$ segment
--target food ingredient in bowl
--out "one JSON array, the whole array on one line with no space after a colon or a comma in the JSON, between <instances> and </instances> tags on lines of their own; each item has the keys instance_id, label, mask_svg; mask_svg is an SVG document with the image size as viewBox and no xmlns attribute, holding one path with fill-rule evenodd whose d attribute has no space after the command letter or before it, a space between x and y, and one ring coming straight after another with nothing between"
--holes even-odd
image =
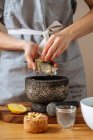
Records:
<instances>
[{"instance_id":1,"label":"food ingredient in bowl","mask_svg":"<svg viewBox=\"0 0 93 140\"><path fill-rule=\"evenodd\" d=\"M28 115L24 116L24 130L25 128L26 132L37 133L41 133L46 131L48 127L48 117L45 115L41 113L37 113L33 112L32 113L28 113Z\"/></svg>"},{"instance_id":2,"label":"food ingredient in bowl","mask_svg":"<svg viewBox=\"0 0 93 140\"><path fill-rule=\"evenodd\" d=\"M56 75L57 73L57 67L54 67L53 63L51 62L46 62L39 58L37 59L35 59L36 68L36 72L39 73L43 73L49 75Z\"/></svg>"},{"instance_id":3,"label":"food ingredient in bowl","mask_svg":"<svg viewBox=\"0 0 93 140\"><path fill-rule=\"evenodd\" d=\"M20 104L15 103L11 103L7 105L10 112L11 110L12 113L19 114L23 113L27 111L27 108L24 106Z\"/></svg>"}]
</instances>

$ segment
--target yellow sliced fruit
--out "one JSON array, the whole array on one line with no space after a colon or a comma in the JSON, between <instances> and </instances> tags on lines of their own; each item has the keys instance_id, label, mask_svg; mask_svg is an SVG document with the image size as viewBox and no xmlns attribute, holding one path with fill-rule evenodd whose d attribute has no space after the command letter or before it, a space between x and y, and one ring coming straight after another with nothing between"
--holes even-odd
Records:
<instances>
[{"instance_id":1,"label":"yellow sliced fruit","mask_svg":"<svg viewBox=\"0 0 93 140\"><path fill-rule=\"evenodd\" d=\"M8 106L9 111L13 112L11 113L19 114L23 113L27 111L27 108L24 106L20 104L15 103L12 103L8 104Z\"/></svg>"}]
</instances>

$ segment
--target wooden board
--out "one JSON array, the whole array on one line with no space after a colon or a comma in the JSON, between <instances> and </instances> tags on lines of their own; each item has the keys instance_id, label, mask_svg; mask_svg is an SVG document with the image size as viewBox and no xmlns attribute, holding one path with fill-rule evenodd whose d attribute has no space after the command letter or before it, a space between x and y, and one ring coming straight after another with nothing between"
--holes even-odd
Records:
<instances>
[{"instance_id":1,"label":"wooden board","mask_svg":"<svg viewBox=\"0 0 93 140\"><path fill-rule=\"evenodd\" d=\"M22 102L24 103L19 103L25 105L26 106L28 111L26 113L20 114L16 115L18 114L14 114L8 110L7 105L1 106L0 107L0 119L5 122L14 123L23 123L23 121L24 115L25 115L29 112L31 111L31 102Z\"/></svg>"},{"instance_id":2,"label":"wooden board","mask_svg":"<svg viewBox=\"0 0 93 140\"><path fill-rule=\"evenodd\" d=\"M17 115L12 113L8 110L7 105L3 106L0 106L0 119L5 122L12 123L23 123L23 121L24 115L25 115L29 112L31 112L31 102L23 102L25 103L20 103L26 106L28 110L26 113ZM77 113L76 119L76 123L84 123L84 121L81 113L80 108L78 108ZM52 117L48 116L48 123L51 124L56 124L57 122L56 117Z\"/></svg>"}]
</instances>

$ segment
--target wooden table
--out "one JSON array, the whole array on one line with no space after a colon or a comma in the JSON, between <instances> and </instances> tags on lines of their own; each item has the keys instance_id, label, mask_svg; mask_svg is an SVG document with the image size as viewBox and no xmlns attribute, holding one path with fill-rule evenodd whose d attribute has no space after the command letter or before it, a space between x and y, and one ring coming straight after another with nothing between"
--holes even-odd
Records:
<instances>
[{"instance_id":1,"label":"wooden table","mask_svg":"<svg viewBox=\"0 0 93 140\"><path fill-rule=\"evenodd\" d=\"M93 140L93 131L89 129L86 125L87 124L75 124L74 128L71 130L64 130L60 129L58 125L56 124L49 124L48 131L46 133L38 134L33 134L25 132L23 128L23 124L16 124L1 122L0 120L0 140Z\"/></svg>"},{"instance_id":2,"label":"wooden table","mask_svg":"<svg viewBox=\"0 0 93 140\"><path fill-rule=\"evenodd\" d=\"M57 125L59 124L49 124L48 129L49 130L45 133L39 134L33 134L25 132L24 127L23 129L23 124L20 124L8 123L0 121L0 140L93 140L93 131L88 128L86 124L85 124L81 114L80 109L78 109L77 114L76 122L72 130L63 130ZM54 121L52 118L49 118L51 123Z\"/></svg>"}]
</instances>

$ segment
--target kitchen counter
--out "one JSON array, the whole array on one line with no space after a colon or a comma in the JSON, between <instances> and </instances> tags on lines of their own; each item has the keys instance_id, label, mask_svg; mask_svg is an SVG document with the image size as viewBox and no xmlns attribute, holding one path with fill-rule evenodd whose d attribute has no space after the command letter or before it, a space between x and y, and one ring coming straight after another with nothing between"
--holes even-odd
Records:
<instances>
[{"instance_id":1,"label":"kitchen counter","mask_svg":"<svg viewBox=\"0 0 93 140\"><path fill-rule=\"evenodd\" d=\"M87 125L85 124L83 119L82 116L80 109L78 109L77 113L76 122L73 128L74 129L68 130L63 130L57 125L59 124L53 124L55 123L55 119L53 118L49 118L49 121L52 123L48 125L48 131L46 133L38 134L33 134L25 132L24 127L23 129L23 124L9 123L5 123L7 122L0 121L0 140L52 140L50 139L57 140L66 140L64 139L69 140L93 140L93 131L89 129Z\"/></svg>"},{"instance_id":2,"label":"kitchen counter","mask_svg":"<svg viewBox=\"0 0 93 140\"><path fill-rule=\"evenodd\" d=\"M23 124L19 124L7 123L0 121L0 140L52 140L50 139L57 140L93 140L93 131L88 128L86 124L75 124L72 130L63 130L56 124L49 124L48 131L46 133L38 134L33 134L25 132L25 130L23 128Z\"/></svg>"},{"instance_id":3,"label":"kitchen counter","mask_svg":"<svg viewBox=\"0 0 93 140\"><path fill-rule=\"evenodd\" d=\"M49 123L47 132L40 134L33 134L25 132L22 122L23 118L25 114L23 115L14 115L10 112L8 111L6 106L0 106L0 140L52 140L50 139L57 140L93 140L93 131L90 129L88 127L85 123L82 116L80 108L78 108L76 117L76 121L74 126L73 129L69 130L62 130L57 123L56 118L57 117L49 117L48 119L48 123ZM22 103L25 105L29 107L32 104L26 103ZM6 123L8 122L6 121L12 122L10 123ZM4 122L5 120L6 122ZM18 120L20 121L17 121ZM19 124L20 123L22 124Z\"/></svg>"}]
</instances>

